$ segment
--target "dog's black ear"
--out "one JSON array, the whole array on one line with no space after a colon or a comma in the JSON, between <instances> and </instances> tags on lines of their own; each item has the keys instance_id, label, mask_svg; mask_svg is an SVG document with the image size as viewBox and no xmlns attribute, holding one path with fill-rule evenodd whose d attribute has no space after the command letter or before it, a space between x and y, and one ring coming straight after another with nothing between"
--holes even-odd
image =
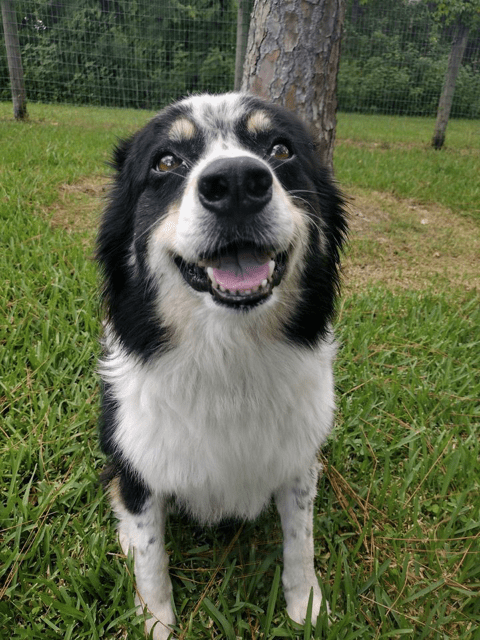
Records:
<instances>
[{"instance_id":1,"label":"dog's black ear","mask_svg":"<svg viewBox=\"0 0 480 640\"><path fill-rule=\"evenodd\" d=\"M113 157L110 166L116 170L120 172L124 164L132 146L133 142L133 137L130 138L119 140L115 147L113 153Z\"/></svg>"}]
</instances>

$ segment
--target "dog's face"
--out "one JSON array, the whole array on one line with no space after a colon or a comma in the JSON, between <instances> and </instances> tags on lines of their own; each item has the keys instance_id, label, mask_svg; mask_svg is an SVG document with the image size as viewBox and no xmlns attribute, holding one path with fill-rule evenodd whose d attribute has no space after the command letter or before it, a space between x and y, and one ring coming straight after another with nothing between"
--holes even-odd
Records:
<instances>
[{"instance_id":1,"label":"dog's face","mask_svg":"<svg viewBox=\"0 0 480 640\"><path fill-rule=\"evenodd\" d=\"M247 315L257 319L277 305L281 310L283 328L288 333L303 313L313 340L323 330L331 312L337 273L338 251L344 229L340 199L327 174L320 166L312 140L301 123L290 113L252 97L239 94L228 94L221 96L199 96L186 99L163 111L135 136L118 147L115 158L118 174L110 205L105 215L99 239L99 256L107 276L106 297L117 333L122 333L118 301L131 294L131 305L148 307L147 317L157 316L158 323L174 329L188 313L200 308L227 316ZM311 306L311 296L321 296L322 317L313 329L311 313L299 308Z\"/></svg>"}]
</instances>

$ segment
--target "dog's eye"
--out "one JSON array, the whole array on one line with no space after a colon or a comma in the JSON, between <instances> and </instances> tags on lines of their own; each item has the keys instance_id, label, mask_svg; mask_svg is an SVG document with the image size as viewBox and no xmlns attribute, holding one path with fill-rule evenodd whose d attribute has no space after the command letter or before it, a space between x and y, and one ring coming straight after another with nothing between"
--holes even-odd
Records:
<instances>
[{"instance_id":1,"label":"dog's eye","mask_svg":"<svg viewBox=\"0 0 480 640\"><path fill-rule=\"evenodd\" d=\"M291 157L292 154L289 148L283 143L277 143L272 146L270 153L270 156L277 160L285 160Z\"/></svg>"},{"instance_id":2,"label":"dog's eye","mask_svg":"<svg viewBox=\"0 0 480 640\"><path fill-rule=\"evenodd\" d=\"M182 160L178 158L172 154L168 153L163 155L156 164L156 170L160 172L168 172L176 169L182 164Z\"/></svg>"}]
</instances>

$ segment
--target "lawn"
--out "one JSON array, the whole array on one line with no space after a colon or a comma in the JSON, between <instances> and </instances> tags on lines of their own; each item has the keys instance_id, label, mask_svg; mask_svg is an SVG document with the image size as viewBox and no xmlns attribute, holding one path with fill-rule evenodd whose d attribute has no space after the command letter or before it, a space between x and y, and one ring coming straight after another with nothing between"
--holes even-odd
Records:
<instances>
[{"instance_id":1,"label":"lawn","mask_svg":"<svg viewBox=\"0 0 480 640\"><path fill-rule=\"evenodd\" d=\"M445 151L429 150L433 120L339 114L336 176L351 197L351 241L345 257L344 292L335 322L340 348L336 369L338 411L335 433L321 453L326 472L320 480L315 519L316 564L333 614L330 627L322 616L315 630L297 628L288 620L279 581L281 531L273 508L256 521L233 530L200 531L191 523L177 517L170 519L168 537L178 621L177 637L185 639L221 638L424 639L480 639L480 409L479 200L480 147L478 122L450 122ZM143 638L142 627L133 614L132 562L121 555L115 536L114 520L96 479L104 462L97 445L98 388L95 367L99 326L98 281L92 256L95 227L109 173L104 164L116 139L140 126L151 114L137 111L29 105L31 121L22 124L11 121L11 105L0 105L2 151L0 188L2 312L0 322L2 354L0 448L1 521L0 574L0 636L13 639Z\"/></svg>"},{"instance_id":2,"label":"lawn","mask_svg":"<svg viewBox=\"0 0 480 640\"><path fill-rule=\"evenodd\" d=\"M444 150L437 151L430 146L434 128L434 120L430 118L417 118L347 114L339 113L338 118L337 138L338 142L335 154L336 175L342 184L351 184L378 191L387 192L402 198L409 197L421 202L434 202L449 208L453 211L469 215L480 221L480 121L452 120L448 126Z\"/></svg>"}]
</instances>

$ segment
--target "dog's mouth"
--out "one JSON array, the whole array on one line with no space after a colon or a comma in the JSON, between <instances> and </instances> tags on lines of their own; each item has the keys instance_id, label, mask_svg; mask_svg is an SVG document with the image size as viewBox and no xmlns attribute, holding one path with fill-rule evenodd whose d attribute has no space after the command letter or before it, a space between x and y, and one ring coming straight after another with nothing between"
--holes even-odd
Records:
<instances>
[{"instance_id":1,"label":"dog's mouth","mask_svg":"<svg viewBox=\"0 0 480 640\"><path fill-rule=\"evenodd\" d=\"M288 256L288 251L276 252L271 250L250 245L243 246L231 245L215 255L204 256L196 263L189 263L179 256L173 258L185 281L195 290L202 292L209 292L215 301L223 305L239 309L248 309L264 302L271 296L274 288L280 284L286 269Z\"/></svg>"}]
</instances>

